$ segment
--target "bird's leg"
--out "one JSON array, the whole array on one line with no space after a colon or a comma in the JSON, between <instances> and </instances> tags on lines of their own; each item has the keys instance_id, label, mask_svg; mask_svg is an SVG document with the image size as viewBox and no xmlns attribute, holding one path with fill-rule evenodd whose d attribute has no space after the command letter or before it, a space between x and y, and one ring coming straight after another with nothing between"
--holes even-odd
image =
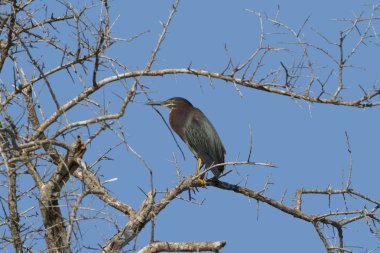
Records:
<instances>
[{"instance_id":1,"label":"bird's leg","mask_svg":"<svg viewBox=\"0 0 380 253\"><path fill-rule=\"evenodd\" d=\"M202 167L203 163L201 159L199 158L197 158L197 164L195 176L201 184L203 186L207 185L206 184L206 181L204 179L204 174L200 176L199 177L200 168Z\"/></svg>"}]
</instances>

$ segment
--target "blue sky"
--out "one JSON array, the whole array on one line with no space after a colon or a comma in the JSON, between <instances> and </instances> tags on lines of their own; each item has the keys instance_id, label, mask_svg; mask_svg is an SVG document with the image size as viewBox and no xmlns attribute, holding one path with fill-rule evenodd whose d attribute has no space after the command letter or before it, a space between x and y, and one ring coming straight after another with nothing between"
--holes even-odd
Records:
<instances>
[{"instance_id":1,"label":"blue sky","mask_svg":"<svg viewBox=\"0 0 380 253\"><path fill-rule=\"evenodd\" d=\"M310 103L239 86L240 95L232 83L187 75L171 75L162 77L140 78L153 100L163 100L176 96L185 97L204 112L216 128L227 150L226 161L245 161L250 150L250 130L253 136L253 162L273 162L278 168L251 166L227 167L231 172L223 180L232 184L240 183L259 192L269 179L271 184L265 194L292 206L296 189L312 189L341 188L348 178L349 164L345 132L349 135L353 158L352 188L374 199L380 200L379 183L379 126L378 108L363 109ZM191 68L220 72L225 68L229 60L225 47L234 64L242 63L256 50L260 37L260 21L255 12L265 17L274 17L297 31L309 16L301 36L309 43L323 47L336 57L340 54L338 48L322 39L319 32L335 43L339 38L339 31L347 28L347 23L338 21L343 18L352 18L357 15L369 16L372 2L348 0L324 1L303 1L299 0L277 1L240 0L230 1L204 1L195 0L181 2L152 69L177 68ZM195 204L179 199L174 201L157 216L154 239L161 241L227 241L227 245L221 252L325 252L323 245L312 225L285 214L267 205L234 193L208 187L193 194ZM141 92L128 107L124 117L112 127L123 129L128 145L141 155L152 170L158 200L164 191L175 186L178 180L174 158L178 163L183 177L195 173L196 160L183 142L177 137L186 159L181 154L164 123L156 112L149 106L144 105L146 98ZM162 29L160 22L165 22L174 1L112 0L111 5L112 36L120 38L130 38L142 32L147 32L131 42L118 43L107 52L109 56L116 58L132 71L144 68L155 46ZM113 159L97 164L100 180L119 178L107 185L113 195L137 209L145 197L141 190L150 191L149 176L143 163L124 144L118 146L120 138L108 131L90 144L84 158L87 164L91 164L110 147L116 146L107 156ZM350 99L360 97L362 93L359 85L368 90L379 81L379 40L374 36L350 60L351 68L345 72L344 81L347 89L341 94ZM269 22L263 21L264 31L269 34L263 44L288 49L269 55L254 80L258 80L279 67L281 62L289 65L302 59L302 51L293 38ZM357 252L376 250L380 242L369 230L365 223L361 221L344 229L346 243ZM93 245L95 240L101 245L117 231L104 220L83 221L81 245ZM346 210L342 197L332 197L330 205L327 196L306 196L303 211L315 214ZM91 98L107 105L110 111L116 111L125 92L122 81L110 84ZM310 57L317 77L324 80L335 67L333 61L316 50L310 50ZM82 89L81 83L62 78L59 73L52 82L56 81L55 91L59 91L61 105ZM93 116L81 109L67 113L68 121L83 120ZM143 247L149 242L150 228L148 224L136 240L137 247ZM54 109L43 96L45 91L41 91L41 101L46 115L50 115ZM347 197L348 207L352 210L363 208L364 203ZM353 33L345 45L348 53L358 40L358 33ZM127 221L124 216L106 207L104 211L112 212L122 227ZM102 204L95 198L87 198L84 205L98 207ZM326 89L331 92L336 86L336 71ZM80 134L84 140L89 137L89 132L84 128L72 135ZM109 69L103 69L98 79L115 74ZM94 19L99 17L100 6L93 9ZM158 108L167 120L169 111L165 108ZM41 52L47 62L55 60ZM90 85L91 76L84 76L84 80ZM377 21L373 23L374 30L380 29ZM126 86L130 87L134 80L126 80ZM185 193L181 197L186 200L189 194ZM308 81L300 77L300 84ZM67 34L67 41L74 38Z\"/></svg>"},{"instance_id":2,"label":"blue sky","mask_svg":"<svg viewBox=\"0 0 380 253\"><path fill-rule=\"evenodd\" d=\"M230 183L238 183L247 178L247 186L255 190L261 190L269 176L271 184L266 194L278 201L286 191L284 202L292 206L295 190L301 188L314 189L339 188L348 176L349 162L345 134L345 130L349 134L353 155L353 168L352 185L354 189L376 199L380 197L378 186L379 170L378 145L380 138L377 133L380 125L377 108L360 109L329 105L313 104L251 89L239 87L244 96L240 97L232 84L216 80L210 85L208 79L177 75L142 79L154 100L162 100L175 96L185 97L204 112L213 123L226 147L228 161L245 160L248 156L250 128L253 134L253 160L259 162L270 161L277 165L277 169L263 167L241 166L237 168L229 167L232 172L222 179ZM281 10L277 19L297 30L310 15L304 31L307 41L330 49L337 56L338 50L325 44L313 30L317 30L336 42L339 37L339 30L345 28L347 24L333 20L339 18L351 18L363 11L368 16L371 2L361 1L182 1L153 69L186 67L201 68L213 71L222 71L229 60L224 49L226 45L234 62L241 63L256 49L260 35L259 19L252 11L273 17ZM180 200L173 201L156 219L156 239L163 241L203 241L226 240L228 244L222 252L324 252L323 245L311 224L296 219L262 203L258 207L256 202L233 193L211 188L206 188L193 195L202 205L193 204ZM144 105L145 97L140 94L130 106L121 122L125 128L128 142L147 162L153 171L157 190L162 191L176 185L177 179L173 156L177 159L183 175L193 175L196 162L189 150L178 138L187 158L184 160L161 119L150 107ZM126 46L115 48L114 54L132 70L144 67L161 31L160 21L165 22L173 1L114 1L114 17L119 16L112 31L119 37L129 37L146 30L151 31ZM115 160L103 164L102 172L105 178L118 177L118 181L109 184L109 189L121 199L138 207L144 196L137 187L149 191L149 178L143 164L132 154L121 147L110 154ZM378 64L379 48L370 45L364 48L351 60L357 68L347 71L344 78L349 88L344 94L351 98L361 95L357 86L371 87L378 77ZM380 245L363 222L357 224L344 230L346 241L357 252L371 251ZM280 33L272 36L266 42L272 45L292 48L289 52L272 56L265 61L263 75L268 71L279 67L279 61L290 62L301 57L299 49L295 48L291 37ZM319 196L305 198L305 210L313 214L329 211L328 198ZM333 63L316 52L310 52L318 76L326 78ZM331 203L331 211L344 210L344 204L341 197L334 197ZM150 233L148 225L137 240L138 246L144 246ZM363 204L349 198L348 205L354 209L361 208ZM275 27L264 21L264 31L275 32ZM167 119L169 111L162 107L161 111ZM106 237L115 230L102 230ZM353 34L353 40L348 42L347 51L356 38ZM119 88L115 85L109 89L117 92ZM98 143L91 151L103 145ZM107 136L102 141L114 139Z\"/></svg>"}]
</instances>

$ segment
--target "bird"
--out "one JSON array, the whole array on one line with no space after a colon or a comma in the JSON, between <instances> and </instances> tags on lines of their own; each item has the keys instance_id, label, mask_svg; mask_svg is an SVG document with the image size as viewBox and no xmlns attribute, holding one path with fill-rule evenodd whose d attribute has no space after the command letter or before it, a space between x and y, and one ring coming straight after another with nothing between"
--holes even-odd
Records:
<instances>
[{"instance_id":1,"label":"bird","mask_svg":"<svg viewBox=\"0 0 380 253\"><path fill-rule=\"evenodd\" d=\"M206 181L204 179L204 173L199 177L200 170L204 165L206 170L211 166L224 163L226 151L222 142L215 128L201 110L195 107L187 100L181 97L174 97L161 102L148 102L146 105L166 107L170 109L169 118L169 122L171 127L177 134L187 145L197 160L195 176L202 185L206 185ZM210 169L214 175L213 179L218 179L223 172L226 165L219 165Z\"/></svg>"}]
</instances>

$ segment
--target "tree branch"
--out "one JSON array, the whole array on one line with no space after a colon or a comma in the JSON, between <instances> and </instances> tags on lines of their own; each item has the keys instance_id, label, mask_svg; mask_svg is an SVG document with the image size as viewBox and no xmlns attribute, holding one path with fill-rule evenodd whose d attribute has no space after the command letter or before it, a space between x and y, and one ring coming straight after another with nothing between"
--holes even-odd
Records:
<instances>
[{"instance_id":1,"label":"tree branch","mask_svg":"<svg viewBox=\"0 0 380 253\"><path fill-rule=\"evenodd\" d=\"M223 248L226 244L226 242L224 241L221 241L217 242L189 242L185 243L171 242L155 242L151 243L140 250L139 249L138 253L146 253L169 252L195 252L210 251L217 252Z\"/></svg>"}]
</instances>

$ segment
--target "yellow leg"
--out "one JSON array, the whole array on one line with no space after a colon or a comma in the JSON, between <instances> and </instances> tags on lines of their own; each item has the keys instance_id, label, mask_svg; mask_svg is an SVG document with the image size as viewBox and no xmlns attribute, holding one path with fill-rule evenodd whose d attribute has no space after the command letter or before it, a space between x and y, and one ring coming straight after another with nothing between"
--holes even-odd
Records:
<instances>
[{"instance_id":1,"label":"yellow leg","mask_svg":"<svg viewBox=\"0 0 380 253\"><path fill-rule=\"evenodd\" d=\"M199 176L201 165L202 167L202 161L199 157L197 160L197 164L195 176L201 184L203 186L207 185L206 184L206 181L202 178L204 178L204 175L200 176Z\"/></svg>"}]
</instances>

